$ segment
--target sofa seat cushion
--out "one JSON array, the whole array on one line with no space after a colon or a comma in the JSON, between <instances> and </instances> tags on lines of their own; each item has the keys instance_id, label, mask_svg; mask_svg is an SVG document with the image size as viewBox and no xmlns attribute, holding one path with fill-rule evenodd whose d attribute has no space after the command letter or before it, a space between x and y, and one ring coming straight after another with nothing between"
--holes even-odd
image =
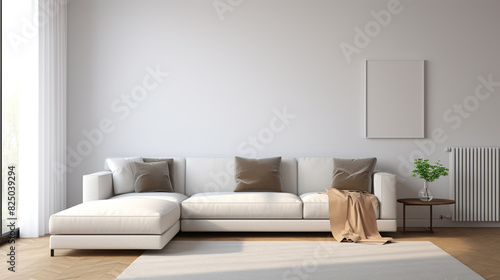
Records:
<instances>
[{"instance_id":1,"label":"sofa seat cushion","mask_svg":"<svg viewBox=\"0 0 500 280\"><path fill-rule=\"evenodd\" d=\"M329 219L329 212L328 195L324 194L321 194L317 192L310 192L299 195L303 202L303 219ZM373 203L375 213L377 220L380 217L379 212L379 203Z\"/></svg>"},{"instance_id":2,"label":"sofa seat cushion","mask_svg":"<svg viewBox=\"0 0 500 280\"><path fill-rule=\"evenodd\" d=\"M168 192L146 192L142 193L130 193L118 195L111 198L112 199L129 199L148 198L161 199L167 201L175 202L179 204L184 200L188 198L186 195L180 193Z\"/></svg>"},{"instance_id":3,"label":"sofa seat cushion","mask_svg":"<svg viewBox=\"0 0 500 280\"><path fill-rule=\"evenodd\" d=\"M136 199L113 199L92 201L80 204L52 215L49 221L49 230L51 234L162 234L166 231L178 221L180 217L180 205L177 203L160 199L147 199L140 198Z\"/></svg>"},{"instance_id":4,"label":"sofa seat cushion","mask_svg":"<svg viewBox=\"0 0 500 280\"><path fill-rule=\"evenodd\" d=\"M302 202L298 196L290 193L268 192L212 192L196 194L182 202L182 215L183 219L302 219Z\"/></svg>"}]
</instances>

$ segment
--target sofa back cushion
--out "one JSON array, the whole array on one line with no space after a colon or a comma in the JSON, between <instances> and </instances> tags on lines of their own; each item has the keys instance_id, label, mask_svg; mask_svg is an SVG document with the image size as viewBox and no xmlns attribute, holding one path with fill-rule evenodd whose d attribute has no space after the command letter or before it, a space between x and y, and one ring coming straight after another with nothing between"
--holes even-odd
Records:
<instances>
[{"instance_id":1,"label":"sofa back cushion","mask_svg":"<svg viewBox=\"0 0 500 280\"><path fill-rule=\"evenodd\" d=\"M310 192L322 192L331 187L333 177L334 163L333 158L298 158L298 193L299 195ZM373 187L370 179L370 186L368 191L372 192Z\"/></svg>"},{"instance_id":2,"label":"sofa back cushion","mask_svg":"<svg viewBox=\"0 0 500 280\"><path fill-rule=\"evenodd\" d=\"M134 192L134 181L135 183L134 174L130 164L133 162L143 162L143 159L140 157L131 157L127 158L108 158L105 162L105 166L107 169L112 171L113 185L113 189L115 194L121 194L125 193Z\"/></svg>"},{"instance_id":3,"label":"sofa back cushion","mask_svg":"<svg viewBox=\"0 0 500 280\"><path fill-rule=\"evenodd\" d=\"M234 157L232 158L186 158L186 195L191 196L197 193L212 192L233 192L236 186L234 175ZM297 160L294 158L282 158L280 172L283 192L297 194Z\"/></svg>"},{"instance_id":4,"label":"sofa back cushion","mask_svg":"<svg viewBox=\"0 0 500 280\"><path fill-rule=\"evenodd\" d=\"M321 192L325 190L330 187L333 175L333 158L298 158L298 191L299 195L310 192Z\"/></svg>"},{"instance_id":5,"label":"sofa back cushion","mask_svg":"<svg viewBox=\"0 0 500 280\"><path fill-rule=\"evenodd\" d=\"M147 158L142 158L143 162L148 162L167 161L168 165L171 182L174 192L185 194L185 158L175 158L153 157L149 157ZM116 191L116 187L114 185L115 195L130 192L134 192L134 180L133 175L130 182L131 187L126 190L122 190L117 193ZM105 167L104 165L105 170L111 170L108 164L109 160L105 160Z\"/></svg>"}]
</instances>

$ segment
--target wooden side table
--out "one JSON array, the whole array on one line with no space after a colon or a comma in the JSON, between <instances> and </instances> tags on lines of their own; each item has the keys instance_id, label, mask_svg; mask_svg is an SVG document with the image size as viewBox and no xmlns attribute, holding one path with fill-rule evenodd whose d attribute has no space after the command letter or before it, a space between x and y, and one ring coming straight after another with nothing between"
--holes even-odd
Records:
<instances>
[{"instance_id":1,"label":"wooden side table","mask_svg":"<svg viewBox=\"0 0 500 280\"><path fill-rule=\"evenodd\" d=\"M416 206L429 206L430 208L430 232L433 233L432 224L432 206L435 205L445 205L454 204L456 200L444 199L434 199L430 201L421 201L420 199L416 198L402 198L404 199L399 199L396 201L403 204L403 233L406 233L406 207L407 205Z\"/></svg>"}]
</instances>

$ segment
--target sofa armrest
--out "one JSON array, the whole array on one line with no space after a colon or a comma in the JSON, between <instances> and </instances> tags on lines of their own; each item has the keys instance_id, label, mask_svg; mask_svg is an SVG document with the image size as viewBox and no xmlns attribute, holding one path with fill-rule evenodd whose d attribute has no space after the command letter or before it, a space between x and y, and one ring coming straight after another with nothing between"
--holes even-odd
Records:
<instances>
[{"instance_id":1,"label":"sofa armrest","mask_svg":"<svg viewBox=\"0 0 500 280\"><path fill-rule=\"evenodd\" d=\"M396 185L396 175L390 173L382 172L376 172L373 177L373 192L375 196L379 199L380 205L380 219L397 219L397 208Z\"/></svg>"},{"instance_id":2,"label":"sofa armrest","mask_svg":"<svg viewBox=\"0 0 500 280\"><path fill-rule=\"evenodd\" d=\"M95 200L107 199L113 196L112 177L112 173L109 171L101 171L103 172L98 172L86 175L83 176L83 202L87 202Z\"/></svg>"}]
</instances>

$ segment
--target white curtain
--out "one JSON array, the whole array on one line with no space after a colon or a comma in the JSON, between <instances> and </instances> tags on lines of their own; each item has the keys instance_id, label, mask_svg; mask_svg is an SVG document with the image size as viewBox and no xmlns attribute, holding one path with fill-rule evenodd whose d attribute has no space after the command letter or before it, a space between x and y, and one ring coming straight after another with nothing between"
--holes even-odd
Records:
<instances>
[{"instance_id":1,"label":"white curtain","mask_svg":"<svg viewBox=\"0 0 500 280\"><path fill-rule=\"evenodd\" d=\"M33 17L37 20L39 35L38 44L38 98L33 99L38 101L38 139L28 140L38 147L37 156L30 155L37 159L33 165L37 164L36 170L29 174L20 173L21 179L25 184L20 185L20 211L19 216L21 237L36 237L46 235L49 231L48 223L50 215L66 208L66 74L67 0L38 0L38 16ZM20 165L29 160L20 153ZM37 178L25 178L33 174Z\"/></svg>"}]
</instances>

